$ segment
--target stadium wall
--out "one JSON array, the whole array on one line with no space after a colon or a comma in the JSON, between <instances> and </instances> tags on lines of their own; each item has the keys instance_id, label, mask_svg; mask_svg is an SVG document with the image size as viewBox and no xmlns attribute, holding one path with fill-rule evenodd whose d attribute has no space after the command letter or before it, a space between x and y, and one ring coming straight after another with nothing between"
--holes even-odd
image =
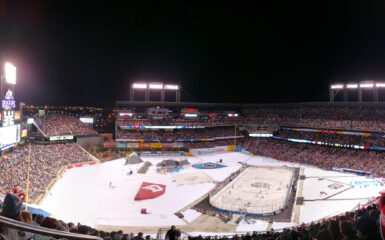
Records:
<instances>
[{"instance_id":1,"label":"stadium wall","mask_svg":"<svg viewBox=\"0 0 385 240\"><path fill-rule=\"evenodd\" d=\"M86 148L96 146L103 146L103 141L104 143L103 136L98 135L94 135L92 136L77 136L76 139L76 143L84 148Z\"/></svg>"}]
</instances>

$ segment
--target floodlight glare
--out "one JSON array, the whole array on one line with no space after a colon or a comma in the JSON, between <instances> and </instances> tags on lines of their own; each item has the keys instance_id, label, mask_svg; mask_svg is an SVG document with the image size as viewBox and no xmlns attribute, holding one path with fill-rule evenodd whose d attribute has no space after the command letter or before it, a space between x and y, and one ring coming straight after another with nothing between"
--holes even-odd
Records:
<instances>
[{"instance_id":1,"label":"floodlight glare","mask_svg":"<svg viewBox=\"0 0 385 240\"><path fill-rule=\"evenodd\" d=\"M372 83L362 83L361 85L360 83L360 88L373 88L374 84Z\"/></svg>"},{"instance_id":2,"label":"floodlight glare","mask_svg":"<svg viewBox=\"0 0 385 240\"><path fill-rule=\"evenodd\" d=\"M178 90L179 88L179 86L177 85L165 85L165 89L172 90Z\"/></svg>"},{"instance_id":3,"label":"floodlight glare","mask_svg":"<svg viewBox=\"0 0 385 240\"><path fill-rule=\"evenodd\" d=\"M376 83L376 87L385 87L385 83Z\"/></svg>"},{"instance_id":4,"label":"floodlight glare","mask_svg":"<svg viewBox=\"0 0 385 240\"><path fill-rule=\"evenodd\" d=\"M136 83L132 85L132 88L137 89L146 89L147 88L147 84Z\"/></svg>"},{"instance_id":5,"label":"floodlight glare","mask_svg":"<svg viewBox=\"0 0 385 240\"><path fill-rule=\"evenodd\" d=\"M344 85L342 84L334 84L336 85L331 85L331 89L343 89L344 87Z\"/></svg>"},{"instance_id":6,"label":"floodlight glare","mask_svg":"<svg viewBox=\"0 0 385 240\"><path fill-rule=\"evenodd\" d=\"M12 84L16 84L16 67L10 63L6 62L4 66L5 70L5 79L7 83Z\"/></svg>"},{"instance_id":7,"label":"floodlight glare","mask_svg":"<svg viewBox=\"0 0 385 240\"><path fill-rule=\"evenodd\" d=\"M163 89L163 85L161 84L150 84L149 87L151 89Z\"/></svg>"},{"instance_id":8,"label":"floodlight glare","mask_svg":"<svg viewBox=\"0 0 385 240\"><path fill-rule=\"evenodd\" d=\"M358 84L347 84L347 86L346 87L350 89L354 89L358 88Z\"/></svg>"}]
</instances>

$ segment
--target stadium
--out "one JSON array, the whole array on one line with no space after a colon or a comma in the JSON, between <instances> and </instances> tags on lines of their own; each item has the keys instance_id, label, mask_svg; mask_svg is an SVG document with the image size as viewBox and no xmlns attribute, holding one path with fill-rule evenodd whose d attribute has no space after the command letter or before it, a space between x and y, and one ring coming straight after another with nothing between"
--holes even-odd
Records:
<instances>
[{"instance_id":1,"label":"stadium","mask_svg":"<svg viewBox=\"0 0 385 240\"><path fill-rule=\"evenodd\" d=\"M0 240L212 240L385 240L385 74L383 49L385 38L383 4L366 3L361 5L334 3L325 7L320 3L289 1L200 1L174 0L106 1L0 0L0 96L2 104L0 115Z\"/></svg>"},{"instance_id":2,"label":"stadium","mask_svg":"<svg viewBox=\"0 0 385 240\"><path fill-rule=\"evenodd\" d=\"M8 89L3 100L3 125L0 129L2 138L1 174L4 223L11 229L18 226L6 217L24 222L21 213L28 211L33 215L32 221L43 227L67 230L75 235L68 238L88 239L78 233L103 237L118 233L126 237L132 233L141 232L158 239L163 239L170 225L175 225L183 238L199 236L224 236L243 235L255 231L264 236L276 235L285 229L294 227L304 229L322 223L351 218L357 214L374 210L384 186L382 162L385 157L383 103L344 103L252 104L232 104L179 102L178 95L173 102L143 100L145 101L118 101L113 109L74 107L40 107L26 105L19 109L14 107L16 101ZM139 91L153 83L132 83L132 92ZM181 87L177 85L161 85L161 88L175 93ZM9 199L12 194L20 203L9 211ZM40 232L35 226L34 232L59 236L55 231ZM102 130L111 128L112 134Z\"/></svg>"}]
</instances>

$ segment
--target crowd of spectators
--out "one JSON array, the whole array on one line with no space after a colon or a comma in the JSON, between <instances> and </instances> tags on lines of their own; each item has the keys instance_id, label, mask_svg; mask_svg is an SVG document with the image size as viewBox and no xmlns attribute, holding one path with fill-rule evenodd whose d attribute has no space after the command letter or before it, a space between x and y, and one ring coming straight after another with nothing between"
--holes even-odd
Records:
<instances>
[{"instance_id":1,"label":"crowd of spectators","mask_svg":"<svg viewBox=\"0 0 385 240\"><path fill-rule=\"evenodd\" d=\"M241 123L243 118L231 118L213 119L177 118L169 118L161 120L153 120L137 118L119 118L119 116L116 120L116 124L118 128L121 126L132 126L136 127L143 126L185 126L189 127L196 126L215 127L220 126L234 126L235 123Z\"/></svg>"},{"instance_id":2,"label":"crowd of spectators","mask_svg":"<svg viewBox=\"0 0 385 240\"><path fill-rule=\"evenodd\" d=\"M282 231L274 231L273 229L270 231L259 233L255 231L251 234L249 233L242 235L214 236L208 236L204 237L200 236L194 237L189 237L189 240L209 240L214 239L227 240L231 239L236 240L311 240L315 239L320 240L381 240L380 227L380 223L379 219L380 213L376 204L372 204L355 211L347 212L342 215L332 217L319 222L307 224L303 224L299 226L285 229Z\"/></svg>"},{"instance_id":3,"label":"crowd of spectators","mask_svg":"<svg viewBox=\"0 0 385 240\"><path fill-rule=\"evenodd\" d=\"M88 153L87 153L74 143L67 143L63 144L56 144L42 145L32 144L30 154L30 180L29 192L30 202L32 202L39 194L44 193L47 186L51 180L57 177L57 173L60 167L70 164L81 162L90 161ZM27 146L21 146L6 154L3 154L0 159L0 195L5 195L7 191L17 186L22 189L26 189L26 185L27 179L29 147Z\"/></svg>"},{"instance_id":4,"label":"crowd of spectators","mask_svg":"<svg viewBox=\"0 0 385 240\"><path fill-rule=\"evenodd\" d=\"M345 106L341 107L331 106L291 106L289 107L284 105L279 107L250 108L244 109L242 113L244 117L244 123L264 125L292 126L299 127L327 128L334 129L344 129L370 131L376 131L385 132L385 111L380 107Z\"/></svg>"},{"instance_id":5,"label":"crowd of spectators","mask_svg":"<svg viewBox=\"0 0 385 240\"><path fill-rule=\"evenodd\" d=\"M307 224L302 224L295 227L283 229L282 231L275 231L272 228L270 231L249 233L241 235L208 236L202 237L201 235L188 237L189 240L209 240L213 239L228 240L311 240L315 239L320 240L381 240L381 233L380 229L383 225L380 221L380 212L377 200L371 202L357 210L347 212L343 214ZM96 236L106 240L152 240L150 234L144 238L143 232L139 232L136 237L133 233L128 234L121 231L117 231L109 232L101 231L79 223L75 224L71 222L67 223L50 217L45 217L38 215L16 208L10 210L8 206L2 208L2 215L24 223L61 231L66 232ZM28 232L20 231L0 225L0 239L32 239L54 239L53 237L45 238L41 235ZM173 225L166 235L166 239L171 240L181 239L180 231L176 229ZM170 230L175 232L171 238Z\"/></svg>"},{"instance_id":6,"label":"crowd of spectators","mask_svg":"<svg viewBox=\"0 0 385 240\"><path fill-rule=\"evenodd\" d=\"M234 145L235 142L234 139L223 139L219 140L212 141L198 142L185 142L184 145L186 147L189 149L204 148L211 148L217 146L221 146ZM237 140L238 142L238 139Z\"/></svg>"},{"instance_id":7,"label":"crowd of spectators","mask_svg":"<svg viewBox=\"0 0 385 240\"><path fill-rule=\"evenodd\" d=\"M36 124L47 137L51 136L70 135L85 135L98 134L92 127L81 122L78 117L59 114L46 114L48 115L37 117L39 116L35 116L34 120Z\"/></svg>"},{"instance_id":8,"label":"crowd of spectators","mask_svg":"<svg viewBox=\"0 0 385 240\"><path fill-rule=\"evenodd\" d=\"M210 128L187 129L162 130L140 130L136 129L126 130L118 130L116 133L116 138L118 141L126 139L139 139L164 140L191 139L211 138L218 137L223 137L234 136L235 132L234 127L208 127Z\"/></svg>"},{"instance_id":9,"label":"crowd of spectators","mask_svg":"<svg viewBox=\"0 0 385 240\"><path fill-rule=\"evenodd\" d=\"M348 145L372 146L381 147L385 147L385 138L383 137L368 136L350 135L341 134L327 133L322 133L310 132L300 131L282 130L274 135L279 137L288 138L303 139L313 141L320 141L328 143L334 143Z\"/></svg>"},{"instance_id":10,"label":"crowd of spectators","mask_svg":"<svg viewBox=\"0 0 385 240\"><path fill-rule=\"evenodd\" d=\"M300 163L303 164L314 165L326 169L330 169L333 167L355 169L364 171L383 176L385 176L385 170L382 166L385 158L385 152L379 151L360 150L334 147L316 145L291 142L266 138L247 138L247 139L236 141L249 151L257 155L271 157L280 160Z\"/></svg>"}]
</instances>

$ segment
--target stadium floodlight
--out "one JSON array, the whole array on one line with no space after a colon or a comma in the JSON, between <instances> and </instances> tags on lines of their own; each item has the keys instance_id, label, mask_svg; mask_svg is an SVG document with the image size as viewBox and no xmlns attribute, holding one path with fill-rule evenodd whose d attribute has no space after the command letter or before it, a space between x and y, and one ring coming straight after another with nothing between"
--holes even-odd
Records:
<instances>
[{"instance_id":1,"label":"stadium floodlight","mask_svg":"<svg viewBox=\"0 0 385 240\"><path fill-rule=\"evenodd\" d=\"M163 84L150 84L149 87L151 89L163 89Z\"/></svg>"},{"instance_id":2,"label":"stadium floodlight","mask_svg":"<svg viewBox=\"0 0 385 240\"><path fill-rule=\"evenodd\" d=\"M170 90L178 90L179 88L179 86L177 85L165 85L165 89Z\"/></svg>"},{"instance_id":3,"label":"stadium floodlight","mask_svg":"<svg viewBox=\"0 0 385 240\"><path fill-rule=\"evenodd\" d=\"M16 84L16 68L13 64L6 62L4 66L5 74L5 79L7 83L12 84Z\"/></svg>"},{"instance_id":4,"label":"stadium floodlight","mask_svg":"<svg viewBox=\"0 0 385 240\"><path fill-rule=\"evenodd\" d=\"M147 84L141 83L134 83L132 86L132 88L137 89L146 89L147 88Z\"/></svg>"},{"instance_id":5,"label":"stadium floodlight","mask_svg":"<svg viewBox=\"0 0 385 240\"><path fill-rule=\"evenodd\" d=\"M344 87L344 85L342 84L333 84L332 86L331 84L331 89L343 89Z\"/></svg>"},{"instance_id":6,"label":"stadium floodlight","mask_svg":"<svg viewBox=\"0 0 385 240\"><path fill-rule=\"evenodd\" d=\"M374 84L372 83L361 83L360 86L360 88L373 88Z\"/></svg>"},{"instance_id":7,"label":"stadium floodlight","mask_svg":"<svg viewBox=\"0 0 385 240\"><path fill-rule=\"evenodd\" d=\"M385 83L376 83L376 87L378 88L382 88L385 87Z\"/></svg>"},{"instance_id":8,"label":"stadium floodlight","mask_svg":"<svg viewBox=\"0 0 385 240\"><path fill-rule=\"evenodd\" d=\"M353 89L354 89L358 88L358 84L347 84L346 88Z\"/></svg>"}]
</instances>

